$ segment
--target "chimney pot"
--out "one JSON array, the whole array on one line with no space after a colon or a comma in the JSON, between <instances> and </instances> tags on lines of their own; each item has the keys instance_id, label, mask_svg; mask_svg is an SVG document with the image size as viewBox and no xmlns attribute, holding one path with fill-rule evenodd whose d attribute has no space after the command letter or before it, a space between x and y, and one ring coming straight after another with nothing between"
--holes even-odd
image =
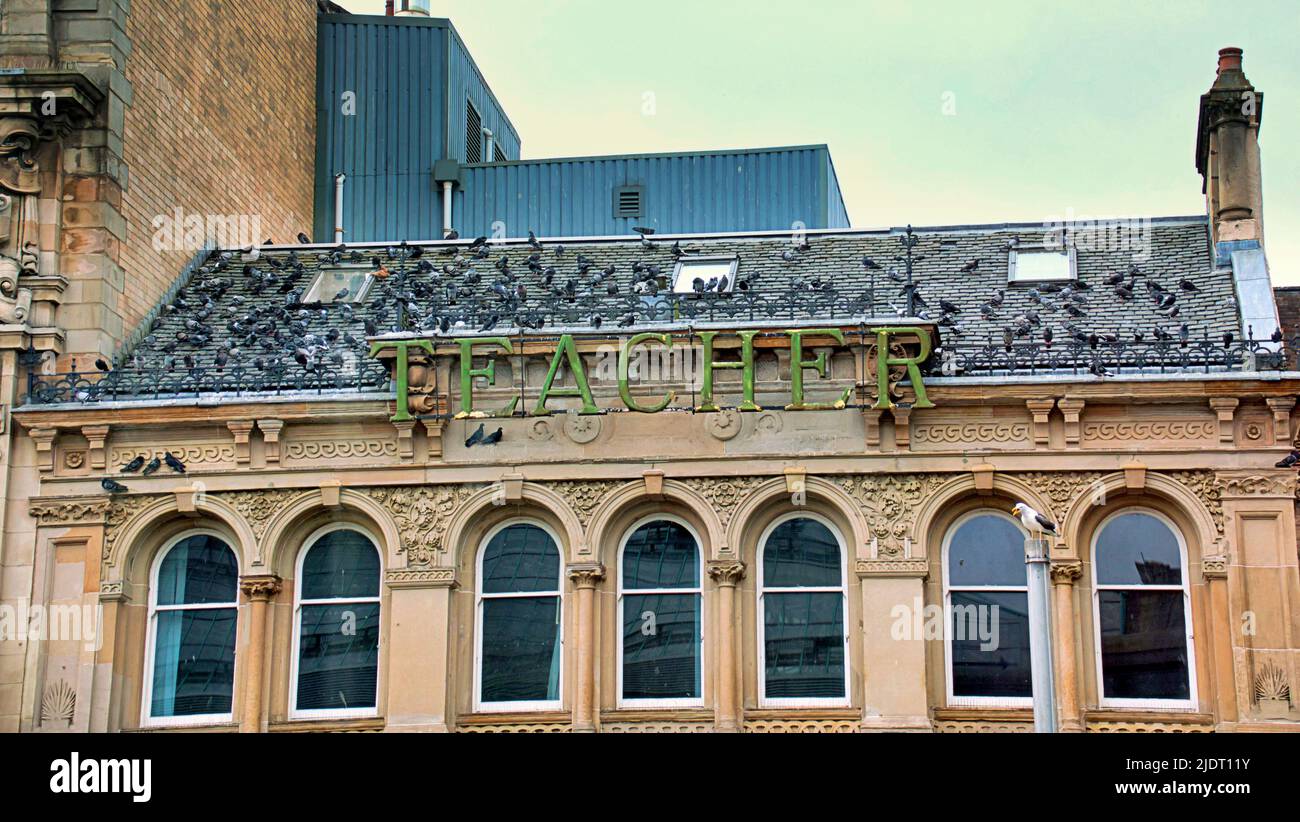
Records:
<instances>
[{"instance_id":1,"label":"chimney pot","mask_svg":"<svg viewBox=\"0 0 1300 822\"><path fill-rule=\"evenodd\" d=\"M1225 71L1241 71L1243 49L1236 47L1226 47L1219 50L1218 71L1220 74Z\"/></svg>"}]
</instances>

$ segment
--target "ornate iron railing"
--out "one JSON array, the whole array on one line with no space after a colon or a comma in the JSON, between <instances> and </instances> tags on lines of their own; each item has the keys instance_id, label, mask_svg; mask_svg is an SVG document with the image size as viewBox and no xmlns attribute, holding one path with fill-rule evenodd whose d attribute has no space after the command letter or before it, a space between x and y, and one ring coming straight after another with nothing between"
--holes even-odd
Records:
<instances>
[{"instance_id":1,"label":"ornate iron railing","mask_svg":"<svg viewBox=\"0 0 1300 822\"><path fill-rule=\"evenodd\" d=\"M1027 342L971 344L942 344L928 366L929 374L949 376L1022 376L1038 374L1071 374L1105 376L1132 374L1182 374L1242 371L1298 371L1297 352L1300 348L1300 337L1275 340L1201 340L1195 341L1159 340L1098 342L1094 344L1075 341L1060 343Z\"/></svg>"}]
</instances>

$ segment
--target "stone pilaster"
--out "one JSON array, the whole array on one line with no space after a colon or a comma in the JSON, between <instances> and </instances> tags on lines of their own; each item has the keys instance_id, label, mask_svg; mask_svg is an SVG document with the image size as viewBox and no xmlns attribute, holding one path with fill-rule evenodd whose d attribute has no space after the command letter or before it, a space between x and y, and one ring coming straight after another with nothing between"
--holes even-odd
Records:
<instances>
[{"instance_id":1,"label":"stone pilaster","mask_svg":"<svg viewBox=\"0 0 1300 822\"><path fill-rule=\"evenodd\" d=\"M569 565L568 576L576 588L577 610L576 616L577 640L575 649L577 678L574 690L572 730L579 732L593 732L596 726L595 705L595 625L597 618L595 610L595 589L605 577L605 567L597 562Z\"/></svg>"},{"instance_id":2,"label":"stone pilaster","mask_svg":"<svg viewBox=\"0 0 1300 822\"><path fill-rule=\"evenodd\" d=\"M924 559L858 559L855 571L861 581L864 672L863 676L864 712L861 723L864 730L931 731L928 713L925 642L923 636L896 637L892 629L897 617L895 609L901 607L909 614L924 607L924 581L928 574L928 565Z\"/></svg>"},{"instance_id":3,"label":"stone pilaster","mask_svg":"<svg viewBox=\"0 0 1300 822\"><path fill-rule=\"evenodd\" d=\"M1080 732L1084 730L1081 718L1079 699L1075 628L1076 620L1074 603L1075 585L1082 575L1082 563L1074 560L1052 562L1050 572L1054 593L1055 625L1054 638L1056 667L1057 697L1061 732Z\"/></svg>"},{"instance_id":4,"label":"stone pilaster","mask_svg":"<svg viewBox=\"0 0 1300 822\"><path fill-rule=\"evenodd\" d=\"M257 733L263 731L263 696L265 689L264 677L267 643L267 617L268 603L282 591L282 580L276 575L260 575L240 577L240 589L249 603L249 613L250 625L246 659L242 671L244 679L244 699L239 731L245 733Z\"/></svg>"},{"instance_id":5,"label":"stone pilaster","mask_svg":"<svg viewBox=\"0 0 1300 822\"><path fill-rule=\"evenodd\" d=\"M737 655L736 587L744 576L746 569L745 563L737 561L717 561L709 564L708 571L710 577L718 587L718 656L719 660L716 702L716 726L719 731L734 732L740 728L740 715Z\"/></svg>"}]
</instances>

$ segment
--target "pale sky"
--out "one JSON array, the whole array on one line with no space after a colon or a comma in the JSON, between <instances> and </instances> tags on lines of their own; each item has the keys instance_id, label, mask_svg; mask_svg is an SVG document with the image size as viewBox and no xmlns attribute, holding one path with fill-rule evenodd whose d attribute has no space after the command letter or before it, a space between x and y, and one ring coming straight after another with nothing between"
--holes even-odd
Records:
<instances>
[{"instance_id":1,"label":"pale sky","mask_svg":"<svg viewBox=\"0 0 1300 822\"><path fill-rule=\"evenodd\" d=\"M1194 163L1198 98L1214 80L1218 48L1243 47L1245 73L1265 98L1261 136L1266 246L1274 285L1300 285L1300 3L1293 0L1153 3L1092 1L1086 4L971 2L688 0L433 0L433 15L451 19L522 138L524 158L827 143L853 226L871 227L1045 220L1073 213L1076 218L1203 214L1204 201ZM384 0L341 0L353 13L383 13ZM642 113L646 91L654 94L654 114Z\"/></svg>"}]
</instances>

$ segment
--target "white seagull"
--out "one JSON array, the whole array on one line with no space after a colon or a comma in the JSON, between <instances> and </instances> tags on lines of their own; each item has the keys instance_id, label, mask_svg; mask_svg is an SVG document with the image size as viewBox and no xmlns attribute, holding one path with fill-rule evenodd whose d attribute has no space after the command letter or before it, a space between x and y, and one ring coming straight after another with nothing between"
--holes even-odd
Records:
<instances>
[{"instance_id":1,"label":"white seagull","mask_svg":"<svg viewBox=\"0 0 1300 822\"><path fill-rule=\"evenodd\" d=\"M1011 513L1019 518L1024 527L1032 534L1036 533L1041 534L1045 533L1056 535L1056 524L1023 502L1018 502L1013 508Z\"/></svg>"}]
</instances>

